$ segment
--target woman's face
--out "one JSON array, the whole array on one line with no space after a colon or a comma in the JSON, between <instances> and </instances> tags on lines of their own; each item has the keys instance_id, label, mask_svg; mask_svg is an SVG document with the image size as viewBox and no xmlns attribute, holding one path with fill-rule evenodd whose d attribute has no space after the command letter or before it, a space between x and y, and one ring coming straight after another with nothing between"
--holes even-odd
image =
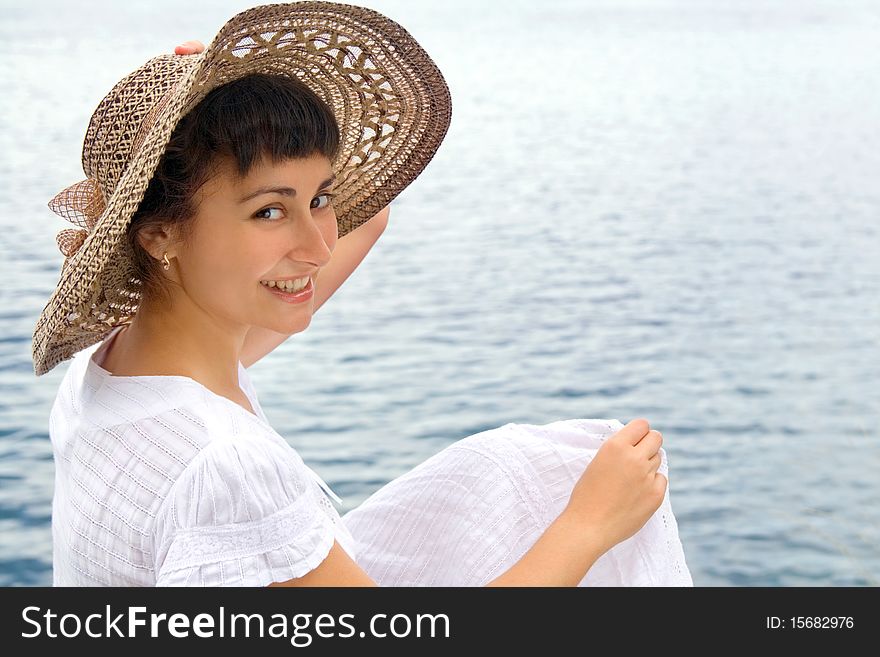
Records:
<instances>
[{"instance_id":1,"label":"woman's face","mask_svg":"<svg viewBox=\"0 0 880 657\"><path fill-rule=\"evenodd\" d=\"M212 319L218 320L235 330L239 325L258 326L286 334L298 332L308 327L314 308L314 286L319 270L328 263L338 238L336 214L330 201L332 171L330 161L321 154L306 158L274 163L267 159L255 165L244 179L238 176L231 161L222 160L218 173L200 189L194 200L197 209L190 238L177 249L179 277L184 293ZM310 277L305 299L291 299L293 293L283 296L265 282L297 279Z\"/></svg>"}]
</instances>

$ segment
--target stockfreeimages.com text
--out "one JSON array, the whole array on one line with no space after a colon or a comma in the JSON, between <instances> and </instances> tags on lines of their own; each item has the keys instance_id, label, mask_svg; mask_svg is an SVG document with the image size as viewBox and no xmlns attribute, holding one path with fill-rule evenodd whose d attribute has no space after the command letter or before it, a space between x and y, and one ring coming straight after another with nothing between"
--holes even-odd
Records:
<instances>
[{"instance_id":1,"label":"stockfreeimages.com text","mask_svg":"<svg viewBox=\"0 0 880 657\"><path fill-rule=\"evenodd\" d=\"M450 637L450 623L447 614L418 614L413 618L406 614L373 614L364 629L358 630L354 623L355 614L320 614L304 613L287 616L283 614L273 614L267 618L258 613L246 614L228 614L222 606L214 613L198 613L192 619L186 614L147 613L144 606L127 607L124 612L116 613L106 604L105 613L93 613L81 618L79 614L67 613L60 616L51 610L33 606L24 607L21 617L33 631L21 633L23 638L33 638L41 636L70 638L84 635L93 638L117 637L128 638L169 636L182 639L191 635L203 638L243 637L289 638L291 645L303 648L311 644L315 636L324 638L373 637L389 637L398 638L414 636L427 638Z\"/></svg>"}]
</instances>

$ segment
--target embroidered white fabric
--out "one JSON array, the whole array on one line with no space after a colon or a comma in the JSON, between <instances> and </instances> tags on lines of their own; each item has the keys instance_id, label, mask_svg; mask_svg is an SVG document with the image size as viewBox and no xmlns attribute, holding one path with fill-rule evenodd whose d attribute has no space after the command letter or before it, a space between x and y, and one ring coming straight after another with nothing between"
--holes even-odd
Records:
<instances>
[{"instance_id":1,"label":"embroidered white fabric","mask_svg":"<svg viewBox=\"0 0 880 657\"><path fill-rule=\"evenodd\" d=\"M482 586L505 572L528 551L568 502L573 487L603 442L624 426L617 420L573 419L538 425L512 423L461 439L380 489L362 504L342 517L356 539L360 565L382 586ZM600 556L578 585L582 586L693 586L671 505L668 486L662 504L637 533ZM666 450L660 449L661 463L657 471L670 478Z\"/></svg>"},{"instance_id":2,"label":"embroidered white fabric","mask_svg":"<svg viewBox=\"0 0 880 657\"><path fill-rule=\"evenodd\" d=\"M119 331L115 331L102 342L78 353L72 360L60 386L49 422L56 468L52 518L54 582L56 586L261 586L302 576L322 563L335 539L355 559L354 541L325 492L337 499L318 475L303 462L298 452L270 427L245 369L239 365L240 384L257 415L185 376L116 377L100 367L108 343Z\"/></svg>"},{"instance_id":3,"label":"embroidered white fabric","mask_svg":"<svg viewBox=\"0 0 880 657\"><path fill-rule=\"evenodd\" d=\"M185 585L195 581L221 582L225 585L265 586L270 583L303 576L322 562L332 546L335 532L333 522L318 502L318 493L288 449L271 443L254 440L231 440L223 438L214 440L202 449L173 484L156 518L155 531L157 550L157 586Z\"/></svg>"},{"instance_id":4,"label":"embroidered white fabric","mask_svg":"<svg viewBox=\"0 0 880 657\"><path fill-rule=\"evenodd\" d=\"M115 377L99 366L114 331L102 342L78 353L69 365L51 413L50 428L56 467L52 523L55 586L258 586L303 576L323 562L335 541L382 586L483 585L516 562L564 507L571 489L602 441L623 426L617 421L567 420L541 426L512 424L461 439L388 484L342 518L327 497L341 501L288 442L270 427L245 368L239 367L240 384L257 415L185 376ZM613 548L596 562L581 585L692 585L667 494L662 507L635 536ZM664 450L660 471L669 476Z\"/></svg>"}]
</instances>

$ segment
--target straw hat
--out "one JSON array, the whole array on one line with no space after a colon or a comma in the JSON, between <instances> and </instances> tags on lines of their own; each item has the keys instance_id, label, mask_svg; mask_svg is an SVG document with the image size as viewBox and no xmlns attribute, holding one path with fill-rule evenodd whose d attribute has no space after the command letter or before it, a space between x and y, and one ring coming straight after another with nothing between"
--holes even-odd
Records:
<instances>
[{"instance_id":1,"label":"straw hat","mask_svg":"<svg viewBox=\"0 0 880 657\"><path fill-rule=\"evenodd\" d=\"M141 284L132 270L132 254L125 238L127 226L139 205L177 122L213 88L255 72L296 77L309 86L333 111L341 132L340 153L331 165L338 178L334 200L340 237L362 224L388 204L424 170L447 132L451 117L451 101L446 82L430 57L403 27L378 12L358 6L326 2L301 2L255 7L230 19L201 55L167 55L156 57L120 81L101 102L90 119L81 158L87 179L62 191L48 205L80 228L62 230L56 237L64 259L58 284L36 323L32 347L35 375L40 376L79 351L103 339L116 326L130 321L137 309Z\"/></svg>"}]
</instances>

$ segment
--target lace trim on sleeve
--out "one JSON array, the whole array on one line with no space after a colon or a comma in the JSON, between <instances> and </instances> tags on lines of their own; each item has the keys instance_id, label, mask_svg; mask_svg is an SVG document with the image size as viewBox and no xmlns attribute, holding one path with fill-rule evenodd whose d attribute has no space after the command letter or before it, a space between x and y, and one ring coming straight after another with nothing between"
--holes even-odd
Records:
<instances>
[{"instance_id":1,"label":"lace trim on sleeve","mask_svg":"<svg viewBox=\"0 0 880 657\"><path fill-rule=\"evenodd\" d=\"M291 578L301 576L321 563L332 546L334 538L333 524L321 509L314 493L310 492L301 496L285 509L257 521L207 527L197 527L177 530L172 536L164 560L160 569L163 573L244 558L284 548L292 549L300 553L302 558L291 565Z\"/></svg>"}]
</instances>

